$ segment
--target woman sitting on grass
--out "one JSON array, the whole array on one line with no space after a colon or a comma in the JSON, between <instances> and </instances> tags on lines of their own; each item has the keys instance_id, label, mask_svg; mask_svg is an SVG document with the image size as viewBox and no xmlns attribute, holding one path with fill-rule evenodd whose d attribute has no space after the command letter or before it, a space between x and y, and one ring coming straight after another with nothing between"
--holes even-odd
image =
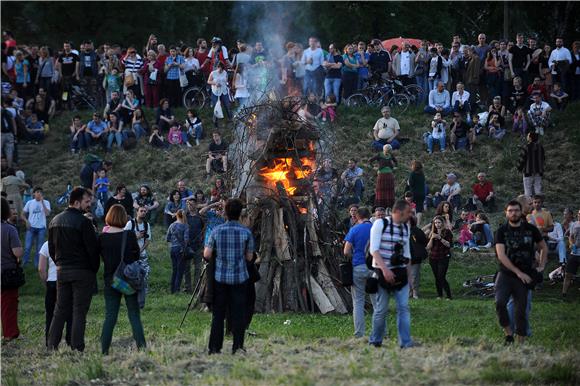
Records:
<instances>
[{"instance_id":1,"label":"woman sitting on grass","mask_svg":"<svg viewBox=\"0 0 580 386\"><path fill-rule=\"evenodd\" d=\"M124 231L124 227L127 223L127 215L123 205L115 204L109 210L105 219L108 229L99 236L99 247L104 266L104 279L105 319L102 330L101 339L101 350L104 355L108 354L112 339L113 331L116 324L122 296L124 296L132 332L138 348L144 348L146 345L142 323L140 317L140 311L137 292L131 295L124 295L111 286L114 274L122 259L127 264L137 261L140 255L140 249L134 232ZM125 251L120 251L125 237Z\"/></svg>"},{"instance_id":2,"label":"woman sitting on grass","mask_svg":"<svg viewBox=\"0 0 580 386\"><path fill-rule=\"evenodd\" d=\"M119 119L116 113L110 113L108 117L107 128L108 133L107 142L107 152L111 151L112 147L114 141L116 141L119 149L122 149L123 139L122 128L123 124Z\"/></svg>"},{"instance_id":3,"label":"woman sitting on grass","mask_svg":"<svg viewBox=\"0 0 580 386\"><path fill-rule=\"evenodd\" d=\"M149 140L148 140L152 147L157 148L166 149L170 146L169 145L165 140L164 136L159 132L159 126L157 125L153 125L152 128L152 133L149 138Z\"/></svg>"}]
</instances>

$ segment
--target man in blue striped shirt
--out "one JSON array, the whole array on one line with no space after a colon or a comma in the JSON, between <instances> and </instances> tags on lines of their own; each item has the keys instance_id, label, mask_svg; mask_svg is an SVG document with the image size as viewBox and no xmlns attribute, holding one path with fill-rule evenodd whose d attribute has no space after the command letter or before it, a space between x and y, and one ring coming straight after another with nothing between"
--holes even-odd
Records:
<instances>
[{"instance_id":1,"label":"man in blue striped shirt","mask_svg":"<svg viewBox=\"0 0 580 386\"><path fill-rule=\"evenodd\" d=\"M225 207L227 222L216 227L211 234L205 246L204 257L207 261L213 258L215 249L215 269L214 300L212 306L212 322L209 343L209 355L220 353L223 345L224 331L224 321L226 314L226 308L230 311L233 337L232 353L243 349L246 324L247 288L250 284L246 261L252 261L254 249L254 240L251 231L238 222L243 206L239 199L231 199L226 202Z\"/></svg>"}]
</instances>

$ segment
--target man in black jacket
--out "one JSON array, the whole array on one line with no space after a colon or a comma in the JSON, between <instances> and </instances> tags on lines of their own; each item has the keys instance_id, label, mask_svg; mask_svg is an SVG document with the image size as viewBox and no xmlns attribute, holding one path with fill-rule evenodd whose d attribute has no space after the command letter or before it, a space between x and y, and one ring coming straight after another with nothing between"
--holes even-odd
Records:
<instances>
[{"instance_id":1,"label":"man in black jacket","mask_svg":"<svg viewBox=\"0 0 580 386\"><path fill-rule=\"evenodd\" d=\"M48 341L48 348L52 350L57 349L61 339L64 324L72 313L71 349L83 351L85 346L84 340L86 317L89 310L100 262L99 258L97 238L92 222L83 215L90 207L92 196L86 188L77 187L71 192L69 200L69 207L63 212L54 217L49 226L48 235L48 242L49 252L57 267L57 299L52 322L49 330Z\"/></svg>"}]
</instances>

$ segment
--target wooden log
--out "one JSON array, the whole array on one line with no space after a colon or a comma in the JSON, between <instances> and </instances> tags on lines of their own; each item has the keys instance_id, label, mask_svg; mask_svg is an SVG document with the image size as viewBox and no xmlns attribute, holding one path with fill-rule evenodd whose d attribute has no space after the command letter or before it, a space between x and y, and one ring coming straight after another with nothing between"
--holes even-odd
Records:
<instances>
[{"instance_id":1,"label":"wooden log","mask_svg":"<svg viewBox=\"0 0 580 386\"><path fill-rule=\"evenodd\" d=\"M265 261L260 264L259 273L260 271L261 280L256 283L255 286L256 293L255 308L256 312L266 312L267 306L269 299L269 294L271 294L271 282L268 277L270 266L273 263L270 261Z\"/></svg>"},{"instance_id":2,"label":"wooden log","mask_svg":"<svg viewBox=\"0 0 580 386\"><path fill-rule=\"evenodd\" d=\"M281 292L283 296L283 311L293 311L295 312L299 310L299 302L298 298L299 294L299 289L295 279L295 273L296 269L293 261L287 261L283 263L282 269L282 273Z\"/></svg>"},{"instance_id":3,"label":"wooden log","mask_svg":"<svg viewBox=\"0 0 580 386\"><path fill-rule=\"evenodd\" d=\"M322 255L318 241L318 235L316 231L314 215L315 211L312 198L308 204L308 212L307 216L306 223L308 234L310 240L311 256L316 257L322 256Z\"/></svg>"},{"instance_id":4,"label":"wooden log","mask_svg":"<svg viewBox=\"0 0 580 386\"><path fill-rule=\"evenodd\" d=\"M259 262L270 261L272 251L275 242L274 229L274 223L275 213L278 206L275 200L271 199L262 199L260 202L261 215L260 219L261 223L260 232L260 247L258 255Z\"/></svg>"},{"instance_id":5,"label":"wooden log","mask_svg":"<svg viewBox=\"0 0 580 386\"><path fill-rule=\"evenodd\" d=\"M311 296L322 314L326 314L335 310L334 306L332 304L321 287L311 274L309 276L309 280L312 291Z\"/></svg>"},{"instance_id":6,"label":"wooden log","mask_svg":"<svg viewBox=\"0 0 580 386\"><path fill-rule=\"evenodd\" d=\"M274 213L274 231L273 229L274 237L274 244L276 252L276 259L280 262L288 261L292 259L290 252L290 248L288 240L288 236L285 227L283 219L283 208L278 208Z\"/></svg>"},{"instance_id":7,"label":"wooden log","mask_svg":"<svg viewBox=\"0 0 580 386\"><path fill-rule=\"evenodd\" d=\"M276 264L275 273L273 280L272 301L272 310L275 310L275 312L283 312L283 303L281 287L282 267Z\"/></svg>"},{"instance_id":8,"label":"wooden log","mask_svg":"<svg viewBox=\"0 0 580 386\"><path fill-rule=\"evenodd\" d=\"M348 310L330 277L330 275L326 266L323 261L320 261L318 268L318 275L317 279L322 289L333 306L338 313L343 314L348 313Z\"/></svg>"}]
</instances>

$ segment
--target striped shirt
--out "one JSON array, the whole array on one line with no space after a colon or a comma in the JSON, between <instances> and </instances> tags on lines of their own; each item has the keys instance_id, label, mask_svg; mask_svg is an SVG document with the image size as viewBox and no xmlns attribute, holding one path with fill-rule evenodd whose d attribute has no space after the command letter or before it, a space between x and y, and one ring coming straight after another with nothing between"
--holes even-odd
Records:
<instances>
[{"instance_id":1,"label":"striped shirt","mask_svg":"<svg viewBox=\"0 0 580 386\"><path fill-rule=\"evenodd\" d=\"M127 70L132 73L136 73L142 68L144 63L143 62L142 58L137 53L134 59L127 56L122 61L123 65L125 66L125 70Z\"/></svg>"},{"instance_id":2,"label":"striped shirt","mask_svg":"<svg viewBox=\"0 0 580 386\"><path fill-rule=\"evenodd\" d=\"M254 240L252 234L249 229L243 226L238 221L229 221L224 224L217 226L211 234L205 246L216 251L215 281L226 284L240 284L249 279L246 263L246 253L254 253Z\"/></svg>"},{"instance_id":3,"label":"striped shirt","mask_svg":"<svg viewBox=\"0 0 580 386\"><path fill-rule=\"evenodd\" d=\"M393 222L391 217L388 217L382 221L375 221L371 229L370 242L370 252L372 253L378 251L385 262L388 268L401 267L405 265L396 266L392 266L390 261L395 249L396 244L403 244L403 255L407 258L411 258L409 241L410 231L408 224L397 224ZM385 228L383 221L389 221ZM372 267L379 268L374 262Z\"/></svg>"}]
</instances>

